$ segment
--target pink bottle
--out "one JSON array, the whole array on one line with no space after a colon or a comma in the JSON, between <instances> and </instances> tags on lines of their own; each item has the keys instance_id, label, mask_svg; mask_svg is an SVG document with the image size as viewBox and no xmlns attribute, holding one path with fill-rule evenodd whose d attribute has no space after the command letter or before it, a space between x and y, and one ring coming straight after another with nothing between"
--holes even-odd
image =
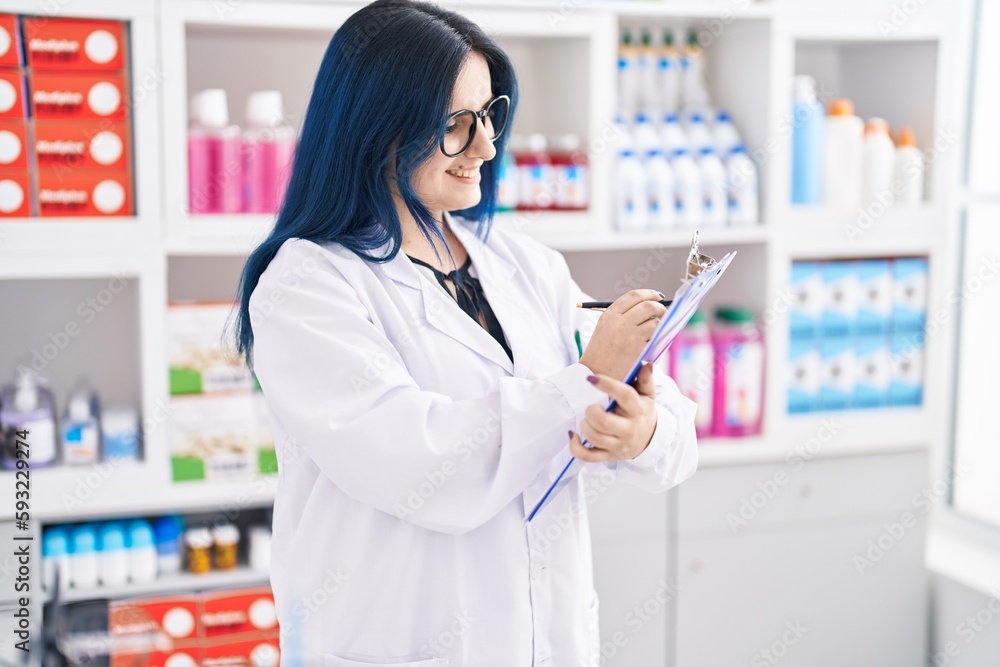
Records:
<instances>
[{"instance_id":1,"label":"pink bottle","mask_svg":"<svg viewBox=\"0 0 1000 667\"><path fill-rule=\"evenodd\" d=\"M250 213L272 213L276 212L286 189L296 144L296 130L284 123L282 97L280 91L258 91L248 97L246 116L248 126L243 135L243 211Z\"/></svg>"},{"instance_id":2,"label":"pink bottle","mask_svg":"<svg viewBox=\"0 0 1000 667\"><path fill-rule=\"evenodd\" d=\"M589 202L589 167L587 154L582 150L580 138L573 134L565 134L555 138L553 149L551 153L552 175L555 186L555 195L553 207L560 210L586 210Z\"/></svg>"},{"instance_id":3,"label":"pink bottle","mask_svg":"<svg viewBox=\"0 0 1000 667\"><path fill-rule=\"evenodd\" d=\"M547 152L547 141L542 134L533 134L517 140L513 151L519 174L519 210L540 210L549 209L553 206L555 197L555 187L552 164Z\"/></svg>"},{"instance_id":4,"label":"pink bottle","mask_svg":"<svg viewBox=\"0 0 1000 667\"><path fill-rule=\"evenodd\" d=\"M671 374L682 394L695 402L698 406L695 419L696 433L699 438L710 435L712 431L714 392L714 349L712 339L704 312L698 309L671 345L669 352Z\"/></svg>"},{"instance_id":5,"label":"pink bottle","mask_svg":"<svg viewBox=\"0 0 1000 667\"><path fill-rule=\"evenodd\" d=\"M712 433L716 436L725 437L754 435L761 432L763 408L764 373L764 351L762 335L754 320L754 313L750 308L720 307L715 311L718 325L712 335L715 349L715 368L714 409Z\"/></svg>"},{"instance_id":6,"label":"pink bottle","mask_svg":"<svg viewBox=\"0 0 1000 667\"><path fill-rule=\"evenodd\" d=\"M191 124L189 128L189 210L191 214L237 213L242 211L241 190L242 163L240 153L240 131L237 126L229 124L226 91L219 89L209 89L198 94L191 100Z\"/></svg>"}]
</instances>

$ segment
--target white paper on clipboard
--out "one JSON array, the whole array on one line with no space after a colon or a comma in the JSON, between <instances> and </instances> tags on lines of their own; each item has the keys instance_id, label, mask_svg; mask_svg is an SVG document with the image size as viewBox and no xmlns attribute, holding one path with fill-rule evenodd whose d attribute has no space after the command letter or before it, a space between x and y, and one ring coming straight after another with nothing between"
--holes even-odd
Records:
<instances>
[{"instance_id":1,"label":"white paper on clipboard","mask_svg":"<svg viewBox=\"0 0 1000 667\"><path fill-rule=\"evenodd\" d=\"M634 381L643 362L654 362L663 354L690 319L736 255L736 251L727 254L718 262L700 253L698 246L698 236L695 232L688 261L688 275L673 297L673 301L643 352L638 358L625 381L630 384ZM548 502L563 489L585 464L572 456L568 446L553 459L543 473L548 477L550 483L545 493L528 514L526 521L531 521ZM611 401L605 410L612 410L615 402ZM691 271L700 269L700 273L693 275Z\"/></svg>"}]
</instances>

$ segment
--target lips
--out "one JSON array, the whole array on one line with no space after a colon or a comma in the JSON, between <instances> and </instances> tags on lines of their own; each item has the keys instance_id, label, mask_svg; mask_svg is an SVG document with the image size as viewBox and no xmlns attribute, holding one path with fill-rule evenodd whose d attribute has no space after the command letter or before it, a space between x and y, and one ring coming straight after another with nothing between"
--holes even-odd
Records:
<instances>
[{"instance_id":1,"label":"lips","mask_svg":"<svg viewBox=\"0 0 1000 667\"><path fill-rule=\"evenodd\" d=\"M479 167L475 169L467 170L453 169L447 171L448 174L464 179L471 180L478 178L480 173Z\"/></svg>"}]
</instances>

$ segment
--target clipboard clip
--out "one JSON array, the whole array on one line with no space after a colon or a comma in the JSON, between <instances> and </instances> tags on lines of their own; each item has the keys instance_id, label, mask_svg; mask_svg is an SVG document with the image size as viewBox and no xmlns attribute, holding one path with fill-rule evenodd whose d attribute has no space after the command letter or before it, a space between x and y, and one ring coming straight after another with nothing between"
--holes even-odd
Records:
<instances>
[{"instance_id":1,"label":"clipboard clip","mask_svg":"<svg viewBox=\"0 0 1000 667\"><path fill-rule=\"evenodd\" d=\"M716 266L719 263L713 258L700 252L699 245L699 232L696 230L693 235L692 241L687 261L686 274L684 281L686 283L702 273Z\"/></svg>"}]
</instances>

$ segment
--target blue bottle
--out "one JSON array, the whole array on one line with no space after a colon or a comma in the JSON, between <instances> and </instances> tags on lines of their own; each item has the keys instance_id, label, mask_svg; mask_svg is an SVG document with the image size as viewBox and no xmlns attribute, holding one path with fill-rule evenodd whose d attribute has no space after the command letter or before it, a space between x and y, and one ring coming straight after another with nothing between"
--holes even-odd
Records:
<instances>
[{"instance_id":1,"label":"blue bottle","mask_svg":"<svg viewBox=\"0 0 1000 667\"><path fill-rule=\"evenodd\" d=\"M825 139L825 117L823 105L817 100L815 80L809 76L796 76L794 88L792 151L792 204L816 205L822 203L823 161L823 150Z\"/></svg>"}]
</instances>

